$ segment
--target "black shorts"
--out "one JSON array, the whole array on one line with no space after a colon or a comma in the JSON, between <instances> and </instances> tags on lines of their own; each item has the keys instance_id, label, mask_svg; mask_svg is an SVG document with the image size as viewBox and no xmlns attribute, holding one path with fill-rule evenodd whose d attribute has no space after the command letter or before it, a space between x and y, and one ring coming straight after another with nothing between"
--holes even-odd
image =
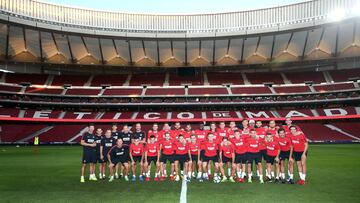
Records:
<instances>
[{"instance_id":1,"label":"black shorts","mask_svg":"<svg viewBox=\"0 0 360 203\"><path fill-rule=\"evenodd\" d=\"M295 161L301 161L301 157L303 153L304 152L295 152L294 150L293 155L293 157ZM306 155L307 157L307 152Z\"/></svg>"},{"instance_id":2,"label":"black shorts","mask_svg":"<svg viewBox=\"0 0 360 203\"><path fill-rule=\"evenodd\" d=\"M200 152L200 160L203 160L205 152L206 151L202 150Z\"/></svg>"},{"instance_id":3,"label":"black shorts","mask_svg":"<svg viewBox=\"0 0 360 203\"><path fill-rule=\"evenodd\" d=\"M265 159L266 161L266 163L270 163L272 166L274 164L276 156L271 156L267 155Z\"/></svg>"},{"instance_id":4,"label":"black shorts","mask_svg":"<svg viewBox=\"0 0 360 203\"><path fill-rule=\"evenodd\" d=\"M193 162L198 162L199 158L198 160L198 155L191 155L191 158Z\"/></svg>"},{"instance_id":5,"label":"black shorts","mask_svg":"<svg viewBox=\"0 0 360 203\"><path fill-rule=\"evenodd\" d=\"M142 157L143 156L133 156L133 159L135 163L137 162L141 163Z\"/></svg>"},{"instance_id":6,"label":"black shorts","mask_svg":"<svg viewBox=\"0 0 360 203\"><path fill-rule=\"evenodd\" d=\"M266 160L267 155L267 151L265 148L264 150L260 150L260 152L259 152L262 160Z\"/></svg>"},{"instance_id":7,"label":"black shorts","mask_svg":"<svg viewBox=\"0 0 360 203\"><path fill-rule=\"evenodd\" d=\"M280 151L279 158L281 160L289 160L290 152L291 151Z\"/></svg>"},{"instance_id":8,"label":"black shorts","mask_svg":"<svg viewBox=\"0 0 360 203\"><path fill-rule=\"evenodd\" d=\"M218 155L212 156L213 157L209 157L205 155L204 156L202 160L203 162L207 162L212 161L215 163L218 163L219 162L219 158Z\"/></svg>"},{"instance_id":9,"label":"black shorts","mask_svg":"<svg viewBox=\"0 0 360 203\"><path fill-rule=\"evenodd\" d=\"M97 163L97 157L98 159L96 152L97 151L85 151L83 152L82 163L84 164L93 163Z\"/></svg>"},{"instance_id":10,"label":"black shorts","mask_svg":"<svg viewBox=\"0 0 360 203\"><path fill-rule=\"evenodd\" d=\"M105 163L105 162L102 158L101 160L100 153L101 152L96 152L97 159L97 163ZM105 157L104 156L104 158L105 158Z\"/></svg>"},{"instance_id":11,"label":"black shorts","mask_svg":"<svg viewBox=\"0 0 360 203\"><path fill-rule=\"evenodd\" d=\"M175 156L175 160L180 162L183 163L187 162L191 159L189 159L189 155L187 154L180 155L176 154Z\"/></svg>"},{"instance_id":12,"label":"black shorts","mask_svg":"<svg viewBox=\"0 0 360 203\"><path fill-rule=\"evenodd\" d=\"M171 163L175 162L174 161L174 155L168 155L162 154L160 158L160 162L162 163L166 163L168 161Z\"/></svg>"},{"instance_id":13,"label":"black shorts","mask_svg":"<svg viewBox=\"0 0 360 203\"><path fill-rule=\"evenodd\" d=\"M225 163L232 162L232 158L229 158L223 155L222 156L222 163Z\"/></svg>"},{"instance_id":14,"label":"black shorts","mask_svg":"<svg viewBox=\"0 0 360 203\"><path fill-rule=\"evenodd\" d=\"M261 156L260 152L255 153L247 152L246 155L247 159L247 163L250 164L254 162L254 160L256 164L257 164L261 162Z\"/></svg>"},{"instance_id":15,"label":"black shorts","mask_svg":"<svg viewBox=\"0 0 360 203\"><path fill-rule=\"evenodd\" d=\"M155 165L157 161L157 156L148 156L147 159L148 164L150 165L152 163L150 162L154 162Z\"/></svg>"},{"instance_id":16,"label":"black shorts","mask_svg":"<svg viewBox=\"0 0 360 203\"><path fill-rule=\"evenodd\" d=\"M237 164L245 164L247 162L247 158L246 153L240 154L236 154L235 152L235 158L234 162Z\"/></svg>"},{"instance_id":17,"label":"black shorts","mask_svg":"<svg viewBox=\"0 0 360 203\"><path fill-rule=\"evenodd\" d=\"M123 158L114 158L116 159L111 158L113 164L116 165L119 163L123 164L128 163L128 159L125 157L121 157Z\"/></svg>"}]
</instances>

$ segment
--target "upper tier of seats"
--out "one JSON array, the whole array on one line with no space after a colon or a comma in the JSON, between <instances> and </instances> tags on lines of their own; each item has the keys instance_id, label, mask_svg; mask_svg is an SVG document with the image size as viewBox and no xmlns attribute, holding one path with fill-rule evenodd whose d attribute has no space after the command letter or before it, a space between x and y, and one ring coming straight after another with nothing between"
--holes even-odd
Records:
<instances>
[{"instance_id":1,"label":"upper tier of seats","mask_svg":"<svg viewBox=\"0 0 360 203\"><path fill-rule=\"evenodd\" d=\"M11 74L13 73L1 74L0 82L15 84L20 84L24 82L30 83L33 85L42 85L61 86L65 85L80 86L92 86L94 87L103 85L120 86L141 86L145 85L150 86L161 86L198 85L221 85L225 84L240 85L262 84L266 83L281 84L297 84L311 81L315 84L337 82L344 82L354 78L360 78L360 68L353 69L335 70L320 72L281 72L255 72L251 73L241 72L204 72L198 73L194 76L180 76L173 72L138 74L140 73L129 74L95 75L56 75L54 76L42 74Z\"/></svg>"},{"instance_id":2,"label":"upper tier of seats","mask_svg":"<svg viewBox=\"0 0 360 203\"><path fill-rule=\"evenodd\" d=\"M349 69L345 70L341 70L321 72L271 72L267 73L223 72L203 72L199 73L194 77L183 77L170 72L158 73L106 75L60 75L22 74L2 73L0 79L0 91L17 93L34 94L41 94L78 96L188 96L192 96L197 95L201 96L216 95L247 95L270 94L299 94L318 93L334 91L355 90L359 90L359 84L355 79L360 77L360 69ZM311 87L307 84L312 81ZM30 87L25 83L31 83Z\"/></svg>"}]
</instances>

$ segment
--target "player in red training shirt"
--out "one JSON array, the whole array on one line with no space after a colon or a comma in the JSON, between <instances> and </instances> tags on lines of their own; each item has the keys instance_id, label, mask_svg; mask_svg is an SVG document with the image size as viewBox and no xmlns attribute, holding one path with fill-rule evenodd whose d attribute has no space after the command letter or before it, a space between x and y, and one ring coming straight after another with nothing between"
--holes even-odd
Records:
<instances>
[{"instance_id":1,"label":"player in red training shirt","mask_svg":"<svg viewBox=\"0 0 360 203\"><path fill-rule=\"evenodd\" d=\"M159 150L159 146L154 135L151 135L145 147L144 154L144 170L145 172L149 171L149 165L151 165L151 163L154 163L156 167L155 178L157 178L158 179L160 175L160 165L159 158L160 154ZM148 173L146 173L146 179L144 180L149 181L150 179L150 172Z\"/></svg>"},{"instance_id":2,"label":"player in red training shirt","mask_svg":"<svg viewBox=\"0 0 360 203\"><path fill-rule=\"evenodd\" d=\"M263 178L262 169L261 158L259 148L260 143L257 135L255 129L252 129L248 132L250 133L250 137L247 140L248 149L247 151L247 155L248 175L248 182L251 183L252 181L252 168L251 166L253 162L255 162L257 170L259 171L259 177L260 183L264 183Z\"/></svg>"},{"instance_id":3,"label":"player in red training shirt","mask_svg":"<svg viewBox=\"0 0 360 203\"><path fill-rule=\"evenodd\" d=\"M159 141L163 140L165 137L165 133L167 132L171 133L170 134L171 139L175 139L174 134L171 129L170 125L168 123L164 123L162 130L160 132L160 139Z\"/></svg>"},{"instance_id":4,"label":"player in red training shirt","mask_svg":"<svg viewBox=\"0 0 360 203\"><path fill-rule=\"evenodd\" d=\"M201 143L207 140L207 135L209 132L209 130L205 130L204 128L204 124L202 123L200 123L199 128L200 129L196 129L194 133L195 133L197 142Z\"/></svg>"},{"instance_id":5,"label":"player in red training shirt","mask_svg":"<svg viewBox=\"0 0 360 203\"><path fill-rule=\"evenodd\" d=\"M262 123L259 119L257 122L256 120L255 128L257 135L259 138L260 144L259 151L260 149L261 159L264 160L265 160L266 156L266 148L265 139L266 131L267 131L265 127L262 126Z\"/></svg>"},{"instance_id":6,"label":"player in red training shirt","mask_svg":"<svg viewBox=\"0 0 360 203\"><path fill-rule=\"evenodd\" d=\"M203 174L204 179L209 180L208 168L209 170L210 166L211 168L210 163L211 160L214 164L215 168L214 177L216 177L218 176L219 166L218 147L218 145L214 138L214 135L211 131L208 135L208 140L202 144L202 148L204 151L204 155L202 158L202 164L204 173ZM208 167L209 164L209 168Z\"/></svg>"},{"instance_id":7,"label":"player in red training shirt","mask_svg":"<svg viewBox=\"0 0 360 203\"><path fill-rule=\"evenodd\" d=\"M220 145L220 150L219 154L220 162L219 167L220 165L220 171L223 177L222 180L222 182L227 182L228 180L231 182L235 182L235 180L233 178L235 174L236 166L234 163L235 157L234 148L233 144L229 141L227 137L224 137L222 142ZM230 174L228 179L225 173L224 166L226 164L231 173Z\"/></svg>"},{"instance_id":8,"label":"player in red training shirt","mask_svg":"<svg viewBox=\"0 0 360 203\"><path fill-rule=\"evenodd\" d=\"M170 134L171 133L167 132L165 134L165 139L160 142L160 148L161 152L160 161L160 165L162 174L161 179L164 180L166 179L166 175L165 175L164 171L166 168L166 164L168 161L171 165L170 178L172 181L174 178L173 173L174 175L174 140L171 140Z\"/></svg>"},{"instance_id":9,"label":"player in red training shirt","mask_svg":"<svg viewBox=\"0 0 360 203\"><path fill-rule=\"evenodd\" d=\"M274 166L273 168L275 162L278 163L279 161L280 148L278 142L274 140L274 136L269 132L268 131L265 138L266 150L266 171L267 171L266 175L267 181L272 182L275 177L274 168ZM278 173L275 181L276 183L279 182L279 178ZM276 164L276 169L278 166L278 164Z\"/></svg>"},{"instance_id":10,"label":"player in red training shirt","mask_svg":"<svg viewBox=\"0 0 360 203\"><path fill-rule=\"evenodd\" d=\"M229 124L229 127L227 131L227 134L230 141L234 138L234 134L235 130L240 130L236 127L236 123L233 121L232 120Z\"/></svg>"},{"instance_id":11,"label":"player in red training shirt","mask_svg":"<svg viewBox=\"0 0 360 203\"><path fill-rule=\"evenodd\" d=\"M190 142L190 136L196 132L193 130L192 129L191 124L187 124L185 129L183 133L182 134L186 141L189 142Z\"/></svg>"},{"instance_id":12,"label":"player in red training shirt","mask_svg":"<svg viewBox=\"0 0 360 203\"><path fill-rule=\"evenodd\" d=\"M179 181L180 180L179 171L179 163L182 163L184 167L185 176L184 177L185 179L190 180L191 178L191 173L190 176L186 178L186 175L188 171L188 163L190 159L189 154L188 146L186 141L183 135L180 134L178 137L178 140L174 142L175 158L175 172L176 176L175 177L175 181Z\"/></svg>"},{"instance_id":13,"label":"player in red training shirt","mask_svg":"<svg viewBox=\"0 0 360 203\"><path fill-rule=\"evenodd\" d=\"M291 143L291 139L286 134L285 130L281 128L278 131L278 133L279 137L277 141L278 141L280 148L280 153L279 157L280 161L280 170L279 172L282 183L286 183L285 172L285 161L288 160L288 164L287 165L289 178L287 183L294 184L293 177L293 163L292 154L293 148Z\"/></svg>"},{"instance_id":14,"label":"player in red training shirt","mask_svg":"<svg viewBox=\"0 0 360 203\"><path fill-rule=\"evenodd\" d=\"M158 129L158 124L156 123L154 123L151 130L148 131L147 135L147 139L151 138L149 137L153 135L154 136L156 141L160 141L161 137L160 135L161 135L160 131Z\"/></svg>"},{"instance_id":15,"label":"player in red training shirt","mask_svg":"<svg viewBox=\"0 0 360 203\"><path fill-rule=\"evenodd\" d=\"M144 146L140 141L139 139L135 139L131 145L130 146L130 150L129 148L130 154L129 152L131 163L132 177L132 181L136 181L136 177L135 173L136 169L136 164L139 163L140 167L140 171L139 180L142 181L143 181L143 162L144 150Z\"/></svg>"},{"instance_id":16,"label":"player in red training shirt","mask_svg":"<svg viewBox=\"0 0 360 203\"><path fill-rule=\"evenodd\" d=\"M195 134L194 134L190 136L189 150L189 154L190 158L189 165L189 172L187 173L190 173L192 177L195 177L195 170L197 170L197 179L200 179L202 176L202 167L201 169L202 163L200 159L200 150L201 145L200 142L198 142ZM189 174L188 175L189 177Z\"/></svg>"},{"instance_id":17,"label":"player in red training shirt","mask_svg":"<svg viewBox=\"0 0 360 203\"><path fill-rule=\"evenodd\" d=\"M211 132L213 136L213 139L216 144L220 144L221 142L220 136L219 135L217 131L216 132L217 128L215 121L214 123L213 121L210 125L210 130L209 134ZM210 180L212 178L211 167L211 166L208 162L207 167L208 165L207 173ZM204 156L204 152L202 149L201 155L202 161ZM208 141L208 140L209 139L205 140ZM204 170L203 172L205 172ZM204 173L203 175L205 175Z\"/></svg>"},{"instance_id":18,"label":"player in red training shirt","mask_svg":"<svg viewBox=\"0 0 360 203\"><path fill-rule=\"evenodd\" d=\"M300 179L297 183L301 185L305 185L306 171L306 164L308 147L308 143L307 139L303 133L297 130L296 126L291 126L290 129L291 135L290 133L290 138L292 142L293 150L293 156L297 164Z\"/></svg>"},{"instance_id":19,"label":"player in red training shirt","mask_svg":"<svg viewBox=\"0 0 360 203\"><path fill-rule=\"evenodd\" d=\"M277 131L279 128L280 127L276 126L276 124L275 120L271 120L270 122L269 120L269 125L267 131L268 132L269 132L274 136L275 136L274 140L275 139L278 137L277 132Z\"/></svg>"},{"instance_id":20,"label":"player in red training shirt","mask_svg":"<svg viewBox=\"0 0 360 203\"><path fill-rule=\"evenodd\" d=\"M220 143L224 137L228 137L228 131L227 133L228 129L226 127L225 121L224 123L223 121L219 123L219 128L216 129L217 134L220 136L219 141L220 139Z\"/></svg>"},{"instance_id":21,"label":"player in red training shirt","mask_svg":"<svg viewBox=\"0 0 360 203\"><path fill-rule=\"evenodd\" d=\"M240 182L244 182L244 178L246 174L245 170L246 166L247 158L246 159L247 147L247 139L242 136L239 130L235 130L234 135L235 137L230 141L233 143L235 151L235 158L234 163L236 164L237 178L238 176L237 181Z\"/></svg>"},{"instance_id":22,"label":"player in red training shirt","mask_svg":"<svg viewBox=\"0 0 360 203\"><path fill-rule=\"evenodd\" d=\"M184 130L181 126L180 122L176 122L174 126L174 129L172 130L173 134L173 137L172 138L176 140L177 140L179 135L182 134L183 134Z\"/></svg>"}]
</instances>

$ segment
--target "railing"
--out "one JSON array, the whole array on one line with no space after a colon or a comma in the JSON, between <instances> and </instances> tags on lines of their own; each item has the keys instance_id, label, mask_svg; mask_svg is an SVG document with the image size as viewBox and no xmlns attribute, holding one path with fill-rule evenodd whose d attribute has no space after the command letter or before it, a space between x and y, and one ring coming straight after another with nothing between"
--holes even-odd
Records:
<instances>
[{"instance_id":1,"label":"railing","mask_svg":"<svg viewBox=\"0 0 360 203\"><path fill-rule=\"evenodd\" d=\"M276 27L292 24L301 23L324 19L332 12L337 9L342 9L348 12L359 5L359 0L315 0L289 5L263 9L226 13L208 14L186 15L162 15L140 14L133 14L116 12L102 11L71 7L33 0L0 0L0 11L1 13L31 20L66 26L106 30L116 30L134 32L171 32L180 33L184 32L188 33L211 32L229 32Z\"/></svg>"}]
</instances>

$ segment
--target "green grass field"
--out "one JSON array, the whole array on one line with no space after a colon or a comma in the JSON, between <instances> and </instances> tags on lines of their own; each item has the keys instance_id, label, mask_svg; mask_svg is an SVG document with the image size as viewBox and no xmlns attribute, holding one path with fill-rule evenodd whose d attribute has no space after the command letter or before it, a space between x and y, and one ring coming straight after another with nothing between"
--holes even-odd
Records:
<instances>
[{"instance_id":1,"label":"green grass field","mask_svg":"<svg viewBox=\"0 0 360 203\"><path fill-rule=\"evenodd\" d=\"M60 146L40 147L39 154L33 154L33 147L0 146L0 202L117 202L121 201L128 202L179 202L181 187L181 182L160 182L134 183L117 180L111 183L103 181L80 183L79 178L80 163L82 150L80 146ZM229 183L216 184L212 182L199 183L194 181L187 185L187 202L293 202L360 202L360 144L353 145L311 145L309 152L307 182L305 186L282 184L266 183L262 185L256 182L251 184Z\"/></svg>"}]
</instances>

